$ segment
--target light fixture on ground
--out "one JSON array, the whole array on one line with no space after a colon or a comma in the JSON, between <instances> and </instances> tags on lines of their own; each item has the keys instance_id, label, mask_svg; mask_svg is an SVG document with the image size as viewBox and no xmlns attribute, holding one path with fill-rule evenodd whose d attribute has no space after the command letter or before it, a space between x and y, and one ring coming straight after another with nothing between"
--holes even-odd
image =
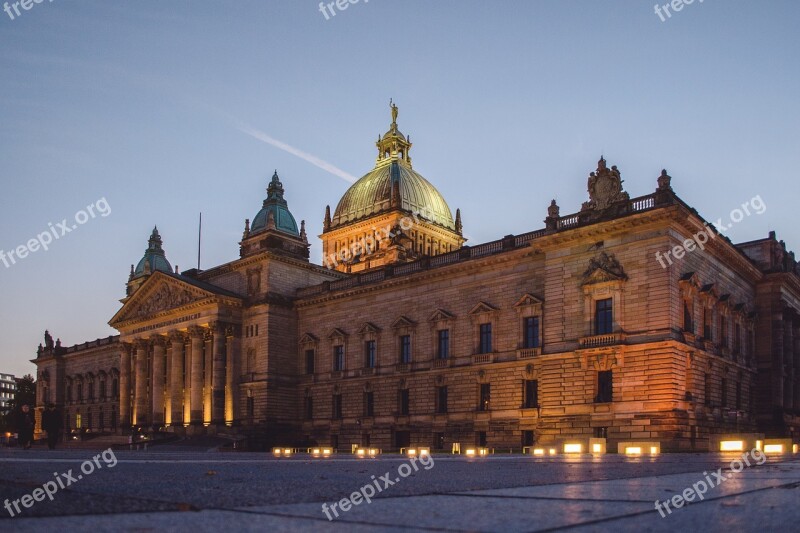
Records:
<instances>
[{"instance_id":1,"label":"light fixture on ground","mask_svg":"<svg viewBox=\"0 0 800 533\"><path fill-rule=\"evenodd\" d=\"M310 454L315 458L326 458L331 456L333 452L332 448L327 447L325 448L314 448L310 449Z\"/></svg>"},{"instance_id":2,"label":"light fixture on ground","mask_svg":"<svg viewBox=\"0 0 800 533\"><path fill-rule=\"evenodd\" d=\"M404 449L405 455L410 458L413 457L418 457L426 456L430 455L430 447L413 447Z\"/></svg>"},{"instance_id":3,"label":"light fixture on ground","mask_svg":"<svg viewBox=\"0 0 800 533\"><path fill-rule=\"evenodd\" d=\"M465 454L468 457L484 457L489 455L489 449L482 447L471 447L466 449Z\"/></svg>"},{"instance_id":4,"label":"light fixture on ground","mask_svg":"<svg viewBox=\"0 0 800 533\"><path fill-rule=\"evenodd\" d=\"M356 450L356 456L359 458L364 458L368 457L373 458L377 457L380 453L380 450L376 448L361 448L361 447Z\"/></svg>"},{"instance_id":5,"label":"light fixture on ground","mask_svg":"<svg viewBox=\"0 0 800 533\"><path fill-rule=\"evenodd\" d=\"M622 442L618 443L618 448L617 453L632 457L643 456L652 456L659 455L661 452L660 442L654 441L631 441L627 442Z\"/></svg>"},{"instance_id":6,"label":"light fixture on ground","mask_svg":"<svg viewBox=\"0 0 800 533\"><path fill-rule=\"evenodd\" d=\"M274 447L272 451L274 456L277 457L290 457L294 454L294 450L290 448Z\"/></svg>"}]
</instances>

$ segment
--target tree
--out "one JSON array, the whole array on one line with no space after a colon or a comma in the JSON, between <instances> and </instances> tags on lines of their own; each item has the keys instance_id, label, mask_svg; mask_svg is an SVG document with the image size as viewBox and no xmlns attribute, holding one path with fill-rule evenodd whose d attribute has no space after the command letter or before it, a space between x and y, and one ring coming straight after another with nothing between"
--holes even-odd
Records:
<instances>
[{"instance_id":1,"label":"tree","mask_svg":"<svg viewBox=\"0 0 800 533\"><path fill-rule=\"evenodd\" d=\"M35 381L32 375L28 374L20 378L16 378L17 387L14 398L8 401L9 410L6 416L14 416L19 412L21 405L28 404L32 409L35 407L36 397L36 386Z\"/></svg>"}]
</instances>

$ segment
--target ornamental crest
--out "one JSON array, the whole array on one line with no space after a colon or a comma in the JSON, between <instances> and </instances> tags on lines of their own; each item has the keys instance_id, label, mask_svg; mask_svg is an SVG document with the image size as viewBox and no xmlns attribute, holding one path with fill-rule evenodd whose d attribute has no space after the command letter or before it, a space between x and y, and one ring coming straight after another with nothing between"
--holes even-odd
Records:
<instances>
[{"instance_id":1,"label":"ornamental crest","mask_svg":"<svg viewBox=\"0 0 800 533\"><path fill-rule=\"evenodd\" d=\"M590 173L587 186L590 200L582 205L582 211L593 210L597 210L601 211L606 209L617 203L630 200L627 192L623 191L621 176L619 171L616 166L607 167L605 159L601 157L596 172Z\"/></svg>"}]
</instances>

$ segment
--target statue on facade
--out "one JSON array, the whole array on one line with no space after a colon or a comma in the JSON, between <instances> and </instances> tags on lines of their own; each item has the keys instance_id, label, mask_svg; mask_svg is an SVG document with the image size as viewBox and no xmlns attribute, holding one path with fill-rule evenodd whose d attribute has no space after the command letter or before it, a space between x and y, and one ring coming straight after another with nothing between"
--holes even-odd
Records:
<instances>
[{"instance_id":1,"label":"statue on facade","mask_svg":"<svg viewBox=\"0 0 800 533\"><path fill-rule=\"evenodd\" d=\"M53 339L48 330L46 330L44 334L45 346L47 350L52 351L53 347L54 347L53 340Z\"/></svg>"},{"instance_id":2,"label":"statue on facade","mask_svg":"<svg viewBox=\"0 0 800 533\"><path fill-rule=\"evenodd\" d=\"M617 203L630 200L627 192L623 191L621 175L616 166L608 168L605 160L602 156L598 163L598 169L594 172L590 173L587 183L587 187L590 198L590 201L584 203L582 207L582 211L591 210L597 210L602 211Z\"/></svg>"}]
</instances>

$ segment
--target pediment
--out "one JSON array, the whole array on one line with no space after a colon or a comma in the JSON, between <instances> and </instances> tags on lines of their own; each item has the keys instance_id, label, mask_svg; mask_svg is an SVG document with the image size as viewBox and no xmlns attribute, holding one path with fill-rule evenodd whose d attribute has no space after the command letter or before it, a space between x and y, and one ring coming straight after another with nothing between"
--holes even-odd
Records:
<instances>
[{"instance_id":1,"label":"pediment","mask_svg":"<svg viewBox=\"0 0 800 533\"><path fill-rule=\"evenodd\" d=\"M377 334L382 330L374 324L370 322L365 322L358 331L359 335L373 334Z\"/></svg>"},{"instance_id":2,"label":"pediment","mask_svg":"<svg viewBox=\"0 0 800 533\"><path fill-rule=\"evenodd\" d=\"M343 331L344 330L337 328L335 328L329 333L328 338L331 339L336 339L338 338L343 339L347 337L347 333Z\"/></svg>"},{"instance_id":3,"label":"pediment","mask_svg":"<svg viewBox=\"0 0 800 533\"><path fill-rule=\"evenodd\" d=\"M177 309L192 303L212 298L216 296L213 292L204 290L167 275L157 272L152 275L134 294L123 306L111 320L109 324L113 327L125 322L143 320L169 310Z\"/></svg>"},{"instance_id":4,"label":"pediment","mask_svg":"<svg viewBox=\"0 0 800 533\"><path fill-rule=\"evenodd\" d=\"M415 326L415 322L404 316L401 316L392 323L391 327L396 329L406 327L411 327Z\"/></svg>"},{"instance_id":5,"label":"pediment","mask_svg":"<svg viewBox=\"0 0 800 533\"><path fill-rule=\"evenodd\" d=\"M533 295L529 293L527 293L514 304L514 307L519 307L540 305L543 303L542 300Z\"/></svg>"},{"instance_id":6,"label":"pediment","mask_svg":"<svg viewBox=\"0 0 800 533\"><path fill-rule=\"evenodd\" d=\"M613 254L609 254L602 252L596 257L591 259L587 268L583 275L582 285L586 285L610 282L617 282L626 281L628 278L622 267Z\"/></svg>"},{"instance_id":7,"label":"pediment","mask_svg":"<svg viewBox=\"0 0 800 533\"><path fill-rule=\"evenodd\" d=\"M498 309L490 304L482 301L477 304L470 310L469 315L477 315L487 313L492 313L498 311Z\"/></svg>"},{"instance_id":8,"label":"pediment","mask_svg":"<svg viewBox=\"0 0 800 533\"><path fill-rule=\"evenodd\" d=\"M454 315L442 309L438 309L430 316L429 321L432 322L437 322L441 321L454 319L455 317Z\"/></svg>"},{"instance_id":9,"label":"pediment","mask_svg":"<svg viewBox=\"0 0 800 533\"><path fill-rule=\"evenodd\" d=\"M310 333L305 333L300 339L299 344L304 345L316 344L318 342L318 338L312 334Z\"/></svg>"}]
</instances>

